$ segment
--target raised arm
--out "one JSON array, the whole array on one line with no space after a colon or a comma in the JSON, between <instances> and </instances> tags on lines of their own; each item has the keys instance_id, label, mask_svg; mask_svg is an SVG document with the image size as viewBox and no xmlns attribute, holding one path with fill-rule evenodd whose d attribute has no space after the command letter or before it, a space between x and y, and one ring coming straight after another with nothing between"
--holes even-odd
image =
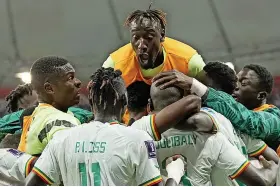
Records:
<instances>
[{"instance_id":1,"label":"raised arm","mask_svg":"<svg viewBox=\"0 0 280 187\"><path fill-rule=\"evenodd\" d=\"M155 123L159 133L163 133L164 132L168 129L175 125L183 119L191 114L199 112L201 105L201 99L198 97L194 95L190 95L186 97L185 97L174 103L166 107L159 112L155 115Z\"/></svg>"}]
</instances>

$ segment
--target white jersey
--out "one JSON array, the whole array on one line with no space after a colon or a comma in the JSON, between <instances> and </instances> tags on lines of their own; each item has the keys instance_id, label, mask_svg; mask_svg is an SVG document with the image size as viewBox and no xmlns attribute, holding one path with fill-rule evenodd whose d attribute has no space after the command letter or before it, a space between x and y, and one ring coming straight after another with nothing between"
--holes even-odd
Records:
<instances>
[{"instance_id":1,"label":"white jersey","mask_svg":"<svg viewBox=\"0 0 280 187\"><path fill-rule=\"evenodd\" d=\"M156 150L152 139L147 133L139 130L117 124L113 125L106 123L95 121L87 124L57 133L47 146L33 168L33 171L46 182L50 184L56 183L62 181L64 185L78 186L89 185L98 186L102 185L109 186L151 185L162 181L160 174L156 157Z\"/></svg>"},{"instance_id":2,"label":"white jersey","mask_svg":"<svg viewBox=\"0 0 280 187\"><path fill-rule=\"evenodd\" d=\"M195 172L194 165L200 153L205 146L205 142L212 135L203 133L182 131L177 129L172 128L162 134L162 140L157 142L156 141L156 145L158 153L158 159L160 166L162 174L166 176L167 174L165 170L165 162L167 158L175 154L180 154L187 159L187 173ZM247 149L244 143L234 129L230 121L220 114L211 109L207 108L202 108L201 111L209 116L212 120L215 126L216 131L220 132L225 135L230 143L235 146L245 156L242 158L247 160ZM231 171L233 175L243 163L237 162L235 166L231 165L232 168L225 168L215 167L211 170L211 174L213 185L237 185L236 181L232 181L233 177L226 175L224 170ZM161 138L158 138L157 132L154 121L154 115L149 115L151 116L146 116L135 122L132 125L133 128L141 129L148 132L153 139L157 140ZM261 141L254 141L248 136L244 135L244 139L248 142L246 142L250 147L251 154L252 153L257 150L261 150L265 147L265 143ZM190 184L188 177L184 176L182 179L182 182L185 186ZM244 162L246 160L240 160Z\"/></svg>"},{"instance_id":3,"label":"white jersey","mask_svg":"<svg viewBox=\"0 0 280 187\"><path fill-rule=\"evenodd\" d=\"M212 120L216 127L217 131L222 132L228 139L232 144L234 143L241 152L248 158L248 156L251 157L255 157L260 155L267 147L266 143L259 139L255 139L250 136L246 134L243 134L235 130L233 126L229 120L221 114L217 112L212 109L206 107L202 107L204 108L201 108L201 112L203 112L207 114Z\"/></svg>"},{"instance_id":4,"label":"white jersey","mask_svg":"<svg viewBox=\"0 0 280 187\"><path fill-rule=\"evenodd\" d=\"M205 144L205 148L202 150L197 159L194 166L194 172L189 172L189 176L191 179L192 185L201 186L210 185L211 180L213 186L217 186L217 180L214 179L212 174L210 174L213 168L223 168L224 174L219 177L225 178L221 176L228 176L232 179L236 177L241 173L249 166L249 162L244 156L237 148L237 147L229 142L227 137L221 132L216 132L218 133L208 138ZM236 185L239 184L234 180L231 182Z\"/></svg>"},{"instance_id":5,"label":"white jersey","mask_svg":"<svg viewBox=\"0 0 280 187\"><path fill-rule=\"evenodd\" d=\"M146 132L151 136L153 140L157 141L161 139L161 135L160 134L157 130L157 128L155 124L155 114L151 114L153 115L144 116L140 119L134 122L131 126L133 128L141 130Z\"/></svg>"},{"instance_id":6,"label":"white jersey","mask_svg":"<svg viewBox=\"0 0 280 187\"><path fill-rule=\"evenodd\" d=\"M37 158L32 156L25 153L23 153L15 149L0 149L0 185L24 185L24 180L31 170L31 165L32 161Z\"/></svg>"}]
</instances>

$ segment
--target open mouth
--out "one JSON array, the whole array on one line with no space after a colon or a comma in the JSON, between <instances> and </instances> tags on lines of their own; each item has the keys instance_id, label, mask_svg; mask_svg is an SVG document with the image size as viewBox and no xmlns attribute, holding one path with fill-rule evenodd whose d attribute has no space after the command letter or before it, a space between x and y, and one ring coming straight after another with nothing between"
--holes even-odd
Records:
<instances>
[{"instance_id":1,"label":"open mouth","mask_svg":"<svg viewBox=\"0 0 280 187\"><path fill-rule=\"evenodd\" d=\"M141 61L147 61L149 59L149 55L146 53L141 53L143 54L139 54L139 59L140 57Z\"/></svg>"},{"instance_id":2,"label":"open mouth","mask_svg":"<svg viewBox=\"0 0 280 187\"><path fill-rule=\"evenodd\" d=\"M232 97L237 101L238 99L237 95L233 94L232 93Z\"/></svg>"}]
</instances>

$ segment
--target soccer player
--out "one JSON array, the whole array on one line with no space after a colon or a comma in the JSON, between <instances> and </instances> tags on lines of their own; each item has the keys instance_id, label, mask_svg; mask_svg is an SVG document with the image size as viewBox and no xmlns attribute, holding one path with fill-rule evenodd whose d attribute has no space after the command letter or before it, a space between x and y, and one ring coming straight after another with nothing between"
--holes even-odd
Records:
<instances>
[{"instance_id":1,"label":"soccer player","mask_svg":"<svg viewBox=\"0 0 280 187\"><path fill-rule=\"evenodd\" d=\"M259 171L253 171L257 169L250 165L246 157L246 148L243 142L236 134L231 124L227 119L210 109L202 108L200 115L204 116L202 124L196 117L189 117L187 121L190 128L186 128L186 125L175 126L174 128L168 130L162 134L162 139L156 143L158 154L158 158L162 174L166 176L165 169L165 159L174 154L180 154L184 156L188 162L187 165L187 169L188 173L197 172L202 174L206 171L197 170L194 166L201 152L205 148L205 143L212 134L218 132L227 136L226 140L233 144L235 148L233 149L228 149L227 155L230 159L224 160L221 158L215 160L215 166L210 171L213 185L235 185L238 183L233 179L237 178L248 185L265 184L263 179L255 180L247 180L247 176L249 176L250 172L243 174L244 168L248 167L257 175L266 173ZM183 96L179 89L172 87L161 90L153 85L151 88L151 97L154 107L156 113L175 101L179 100ZM188 185L191 183L186 176L182 180L183 184ZM135 123L144 123L145 118L143 118L132 124L132 128ZM191 130L201 131L199 132L191 132ZM242 150L245 150L245 155L242 154ZM199 122L202 126L195 125ZM169 94L173 92L173 96ZM149 123L147 119L145 123Z\"/></svg>"},{"instance_id":2,"label":"soccer player","mask_svg":"<svg viewBox=\"0 0 280 187\"><path fill-rule=\"evenodd\" d=\"M24 109L37 105L38 101L38 97L37 93L33 90L30 84L26 84L22 85L18 85L15 89L16 90L12 90L10 94L6 97L6 101L8 102L7 107L9 112L16 112L16 111Z\"/></svg>"},{"instance_id":3,"label":"soccer player","mask_svg":"<svg viewBox=\"0 0 280 187\"><path fill-rule=\"evenodd\" d=\"M207 142L205 144L205 148L201 152L194 166L196 169L196 171L203 171L202 173L196 172L188 172L189 176L191 179L193 185L198 186L203 186L211 184L210 180L215 180L211 175L211 171L215 165L220 165L221 168L227 166L222 163L226 160L229 165L235 165L234 160L231 160L231 158L236 155L232 152L236 151L236 147L231 144L228 140L222 133L218 132L217 134L212 136L208 138ZM267 161L264 157L260 156L259 159L260 163L258 167L256 167L260 169L256 169L250 166L246 167L240 168L240 170L244 170L238 178L242 178L243 182L242 187L244 184L255 185L263 185L270 186L274 185L276 180L277 174L278 166L272 161ZM226 175L232 175L227 171L232 171L230 166L229 168L223 171L226 172ZM216 180L222 177L221 176L217 176ZM266 171L266 172L259 173L259 171ZM239 173L234 173L234 177ZM235 183L237 185L241 183Z\"/></svg>"},{"instance_id":4,"label":"soccer player","mask_svg":"<svg viewBox=\"0 0 280 187\"><path fill-rule=\"evenodd\" d=\"M143 81L137 81L128 86L127 89L128 101L127 108L130 115L128 116L130 117L128 125L129 126L136 120L140 119L142 117L147 115L148 114L147 109L148 101L150 97L150 85L147 84Z\"/></svg>"},{"instance_id":5,"label":"soccer player","mask_svg":"<svg viewBox=\"0 0 280 187\"><path fill-rule=\"evenodd\" d=\"M7 97L6 95L7 106L8 112L11 113L16 112L20 110L28 108L32 106L37 105L38 101L38 97L37 93L33 90L30 84L25 84L23 85L18 85L14 90L13 89ZM0 126L1 130L0 135L0 141L5 137L7 133L13 134L13 133L17 131L19 127L17 124L13 123L12 122L10 126L7 126L2 123L2 119L6 119L10 121L10 118L7 118L7 116L4 116L4 117L0 119ZM9 114L14 117L18 117L20 115L17 115Z\"/></svg>"},{"instance_id":6,"label":"soccer player","mask_svg":"<svg viewBox=\"0 0 280 187\"><path fill-rule=\"evenodd\" d=\"M277 107L273 105L267 104L267 97L271 94L273 85L273 78L271 74L265 67L254 64L246 65L237 75L238 79L238 83L236 89L232 95L236 100L244 105L248 109L255 111L266 111L270 113L274 114L280 118L280 111ZM265 139L266 143L273 149L276 150L280 143L280 140L276 141L270 141L267 139Z\"/></svg>"},{"instance_id":7,"label":"soccer player","mask_svg":"<svg viewBox=\"0 0 280 187\"><path fill-rule=\"evenodd\" d=\"M197 52L197 51L190 46L179 41L166 37L166 14L160 10L149 9L144 11L140 10L137 10L131 13L127 18L124 25L129 29L131 36L130 42L117 50L111 54L104 63L102 67L110 67L121 70L123 78L127 87L135 81L143 81L151 86L151 81L154 76L161 72L174 69L192 77L200 77L203 67L205 64L201 56ZM129 114L127 112L124 119L126 119Z\"/></svg>"},{"instance_id":8,"label":"soccer player","mask_svg":"<svg viewBox=\"0 0 280 187\"><path fill-rule=\"evenodd\" d=\"M218 90L225 92L231 95L235 90L236 92L236 85L238 81L237 76L236 76L234 71L230 68L224 64L219 62L208 62L204 68L204 70L206 74L206 79L205 83L206 85L215 89ZM269 147L264 142L259 139L255 139L250 137L249 135L240 133L241 132L237 131L240 136L245 144L247 148L248 155L252 157L258 157L259 155L263 155L266 159L276 161L274 162L278 163L278 159L274 151Z\"/></svg>"},{"instance_id":9,"label":"soccer player","mask_svg":"<svg viewBox=\"0 0 280 187\"><path fill-rule=\"evenodd\" d=\"M24 110L20 110L16 112L14 112L4 116L3 118L0 118L0 126L1 130L0 135L0 141L8 134L12 134L16 133L17 134L21 134L24 121L29 116L31 116L36 107L31 107ZM75 117L79 120L81 124L84 123L88 122L89 120L93 118L93 116L92 112L89 111L81 108L75 107L71 107L70 106L69 111L73 113Z\"/></svg>"},{"instance_id":10,"label":"soccer player","mask_svg":"<svg viewBox=\"0 0 280 187\"><path fill-rule=\"evenodd\" d=\"M31 82L32 86L38 95L39 104L35 109L23 127L20 144L19 145L19 150L32 155L40 155L48 143L52 138L54 133L60 130L75 126L80 124L78 120L72 115L66 113L69 107L79 103L79 93L81 82L75 76L75 71L69 61L63 58L55 56L47 56L39 59L34 62L31 68Z\"/></svg>"},{"instance_id":11,"label":"soccer player","mask_svg":"<svg viewBox=\"0 0 280 187\"><path fill-rule=\"evenodd\" d=\"M270 105L264 105L263 110L257 111L253 111L248 109L243 105L235 100L232 96L224 92L218 91L210 87L209 88L195 79L187 76L180 72L175 70L171 71L165 72L153 78L157 85L162 89L166 87L173 85L196 94L202 98L204 104L209 107L222 114L231 121L231 122L236 129L255 138L263 139L266 142L278 142L280 135L280 121L279 112L280 112L278 108ZM248 70L253 66L249 66L249 68L244 68L245 72L250 72L250 74L247 74L247 79L239 79L242 83L242 89L248 89L256 93L251 96L256 98L259 104L263 104L262 99L263 101L266 97L268 91L266 87L263 87L262 80L254 73L255 77L252 76L252 71ZM250 83L259 83L260 88L256 89L251 88ZM244 94L244 92L239 92L239 94ZM255 80L250 81L253 77ZM225 78L221 77L221 81Z\"/></svg>"},{"instance_id":12,"label":"soccer player","mask_svg":"<svg viewBox=\"0 0 280 187\"><path fill-rule=\"evenodd\" d=\"M156 185L161 182L161 178L156 157L156 152L154 144L150 136L145 132L125 126L119 124L125 109L127 102L126 88L120 71L116 71L112 68L99 68L91 77L92 80L89 86L89 96L92 107L95 114L95 120L89 123L63 131L57 133L47 146L41 156L36 163L31 173L26 180L26 185L43 185L44 183L51 184L62 181L64 185L79 185L83 186L88 185L98 186L103 185L107 186L152 185Z\"/></svg>"}]
</instances>

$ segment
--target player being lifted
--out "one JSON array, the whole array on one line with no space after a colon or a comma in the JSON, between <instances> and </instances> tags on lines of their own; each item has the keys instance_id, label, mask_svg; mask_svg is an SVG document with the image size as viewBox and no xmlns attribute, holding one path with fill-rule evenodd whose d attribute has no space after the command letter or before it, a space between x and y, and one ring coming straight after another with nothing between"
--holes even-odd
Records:
<instances>
[{"instance_id":1,"label":"player being lifted","mask_svg":"<svg viewBox=\"0 0 280 187\"><path fill-rule=\"evenodd\" d=\"M120 125L118 121L122 118L127 102L126 88L120 71L114 71L113 68L102 68L92 75L89 85L90 99L93 111L95 115L95 120L87 124L64 131L58 132L47 146L35 165L33 170L26 180L26 185L41 185L45 183L50 184L60 181L65 185L92 185L96 186L103 185L109 186L116 185L126 186L131 185L155 185L161 182L161 178L156 158L156 150L153 142L150 136L146 133L142 131Z\"/></svg>"}]
</instances>

